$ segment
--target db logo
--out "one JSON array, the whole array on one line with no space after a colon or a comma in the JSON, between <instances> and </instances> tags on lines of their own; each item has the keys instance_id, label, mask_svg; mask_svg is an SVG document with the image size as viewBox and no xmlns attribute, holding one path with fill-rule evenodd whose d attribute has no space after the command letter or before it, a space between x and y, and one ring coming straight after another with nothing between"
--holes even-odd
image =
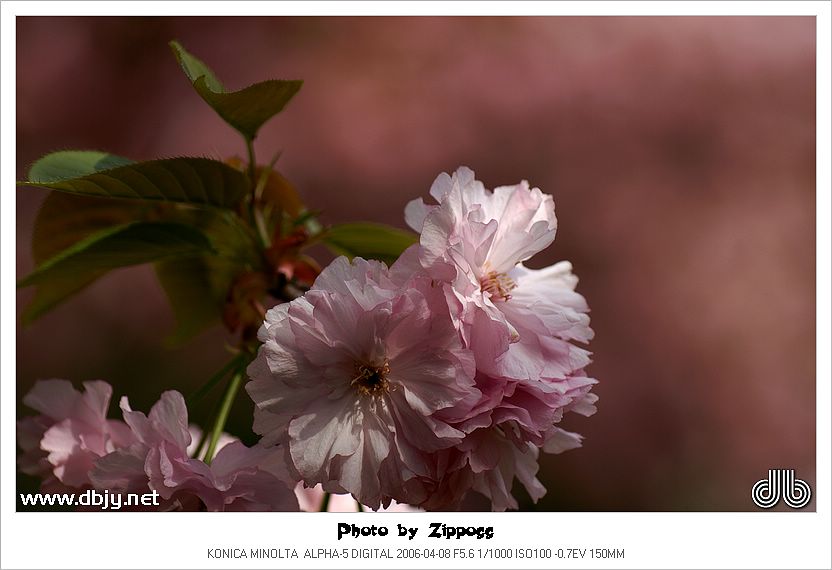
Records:
<instances>
[{"instance_id":1,"label":"db logo","mask_svg":"<svg viewBox=\"0 0 832 570\"><path fill-rule=\"evenodd\" d=\"M753 502L759 507L765 509L771 508L778 504L781 498L790 507L796 509L802 508L808 504L812 496L811 487L805 481L795 478L795 471L791 469L769 469L768 478L757 481L752 488L751 495Z\"/></svg>"}]
</instances>

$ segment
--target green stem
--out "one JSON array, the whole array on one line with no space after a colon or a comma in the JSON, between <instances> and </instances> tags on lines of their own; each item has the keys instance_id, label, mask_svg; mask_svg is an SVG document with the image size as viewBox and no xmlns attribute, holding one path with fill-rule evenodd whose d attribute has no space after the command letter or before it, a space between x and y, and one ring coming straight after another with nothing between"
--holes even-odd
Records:
<instances>
[{"instance_id":1,"label":"green stem","mask_svg":"<svg viewBox=\"0 0 832 570\"><path fill-rule=\"evenodd\" d=\"M248 204L249 221L252 227L257 230L257 234L260 244L263 248L267 247L257 222L256 206L258 187L258 180L256 177L256 160L253 139L247 138L245 139L248 158L248 175L251 188Z\"/></svg>"},{"instance_id":2,"label":"green stem","mask_svg":"<svg viewBox=\"0 0 832 570\"><path fill-rule=\"evenodd\" d=\"M245 356L242 352L236 355L218 371L202 386L198 390L187 397L186 401L189 407L202 399L232 370L240 366Z\"/></svg>"},{"instance_id":3,"label":"green stem","mask_svg":"<svg viewBox=\"0 0 832 570\"><path fill-rule=\"evenodd\" d=\"M271 166L264 168L254 188L252 198L252 203L254 206L251 211L259 238L264 248L268 248L271 244L271 240L267 229L262 210L259 209L255 206L260 203L261 198L270 173Z\"/></svg>"},{"instance_id":4,"label":"green stem","mask_svg":"<svg viewBox=\"0 0 832 570\"><path fill-rule=\"evenodd\" d=\"M328 509L331 497L331 493L327 492L325 492L321 506L319 512L328 512Z\"/></svg>"},{"instance_id":5,"label":"green stem","mask_svg":"<svg viewBox=\"0 0 832 570\"><path fill-rule=\"evenodd\" d=\"M248 169L251 186L253 191L257 181L255 177L256 166L254 145L253 144L253 139L246 138L246 147L248 158Z\"/></svg>"},{"instance_id":6,"label":"green stem","mask_svg":"<svg viewBox=\"0 0 832 570\"><path fill-rule=\"evenodd\" d=\"M203 430L199 441L196 449L192 455L192 457L197 458L201 455L204 448L208 440L208 436L209 434L208 430Z\"/></svg>"},{"instance_id":7,"label":"green stem","mask_svg":"<svg viewBox=\"0 0 832 570\"><path fill-rule=\"evenodd\" d=\"M209 443L204 458L205 464L210 464L216 450L217 445L227 421L231 408L241 384L244 373L245 367L241 367L235 373L228 385L222 399L220 409L215 421Z\"/></svg>"},{"instance_id":8,"label":"green stem","mask_svg":"<svg viewBox=\"0 0 832 570\"><path fill-rule=\"evenodd\" d=\"M187 396L186 401L188 407L192 407L196 403L203 399L227 374L241 365L245 358L245 354L241 353L236 355L218 371L204 384L196 391ZM196 449L192 455L194 457L200 457L207 443L210 431L204 428ZM214 407L212 415L216 415L219 402Z\"/></svg>"}]
</instances>

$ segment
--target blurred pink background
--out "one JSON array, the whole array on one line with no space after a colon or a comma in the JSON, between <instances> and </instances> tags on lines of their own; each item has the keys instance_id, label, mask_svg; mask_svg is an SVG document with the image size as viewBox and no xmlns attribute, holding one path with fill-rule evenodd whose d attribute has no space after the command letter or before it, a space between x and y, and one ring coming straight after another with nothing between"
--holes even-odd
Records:
<instances>
[{"instance_id":1,"label":"blurred pink background","mask_svg":"<svg viewBox=\"0 0 832 570\"><path fill-rule=\"evenodd\" d=\"M228 87L236 89L265 78L304 79L304 88L283 114L263 128L256 147L263 162L282 149L279 167L328 223L364 219L402 226L405 202L426 194L435 175L465 164L489 187L526 180L554 196L560 226L555 244L532 261L535 266L571 259L592 309L594 363L588 370L598 379L599 411L593 418L568 417L563 426L586 435L584 448L542 460L541 478L550 491L535 508L543 510L754 510L749 488L772 467L787 467L815 485L815 18L100 18L23 18L17 22L17 175L24 179L28 164L46 152L68 148L96 148L139 159L185 154L225 157L245 152L240 139L193 92L166 45L174 37L212 66ZM115 272L30 327L18 329L18 399L38 378L106 379L144 410L168 387L189 392L223 364L223 332L217 329L176 350L165 349L160 339L171 330L173 318L150 266ZM37 189L17 189L18 277L33 269L29 247L34 217L45 193ZM228 430L251 441L249 402L240 400ZM18 293L18 314L32 296L29 289ZM534 508L520 491L524 508Z\"/></svg>"}]
</instances>

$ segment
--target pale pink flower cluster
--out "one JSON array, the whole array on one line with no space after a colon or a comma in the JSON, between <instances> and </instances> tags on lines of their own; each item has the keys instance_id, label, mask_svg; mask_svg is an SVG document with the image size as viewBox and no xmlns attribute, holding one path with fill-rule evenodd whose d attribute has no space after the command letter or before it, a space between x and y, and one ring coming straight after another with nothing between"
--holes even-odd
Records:
<instances>
[{"instance_id":1,"label":"pale pink flower cluster","mask_svg":"<svg viewBox=\"0 0 832 570\"><path fill-rule=\"evenodd\" d=\"M556 226L553 199L525 183L488 191L466 167L451 175L441 174L430 189L435 205L416 200L406 207L406 222L420 234L420 243L407 250L391 269L375 261L336 259L301 299L270 309L258 334L263 346L250 368L247 390L255 403L254 429L284 457L291 478L332 493L347 493L374 510L396 501L432 510L456 508L470 489L488 496L495 511L518 507L511 493L516 477L535 501L546 492L536 477L539 450L556 453L580 446L581 437L556 426L568 410L590 416L597 398L589 392L595 381L584 374L590 353L575 344L591 340L587 303L575 290L576 280L567 261L537 271L522 264L554 241Z\"/></svg>"},{"instance_id":2,"label":"pale pink flower cluster","mask_svg":"<svg viewBox=\"0 0 832 570\"><path fill-rule=\"evenodd\" d=\"M158 492L162 510L202 510L218 511L241 510L298 510L297 498L282 476L285 471L273 452L257 446L250 448L227 437L220 440L222 446L210 465L191 456L195 448L184 398L176 391L166 391L147 415L131 409L125 397L119 402L125 421L106 419L112 387L103 381L85 382L83 393L76 391L70 382L63 380L39 381L24 398L24 403L41 414L18 421L18 441L23 453L19 460L21 472L43 477L43 490L53 492L91 488L118 493L137 493Z\"/></svg>"}]
</instances>

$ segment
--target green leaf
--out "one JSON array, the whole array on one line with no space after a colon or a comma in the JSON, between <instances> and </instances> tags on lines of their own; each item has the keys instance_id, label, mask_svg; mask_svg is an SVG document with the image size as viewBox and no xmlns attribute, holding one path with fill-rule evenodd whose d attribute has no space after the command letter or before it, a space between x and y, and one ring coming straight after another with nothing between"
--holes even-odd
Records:
<instances>
[{"instance_id":1,"label":"green leaf","mask_svg":"<svg viewBox=\"0 0 832 570\"><path fill-rule=\"evenodd\" d=\"M37 186L78 195L113 198L176 202L196 205L232 208L239 204L249 187L246 176L241 172L221 162L206 158L184 157L124 164L103 170L84 171L101 165L110 166L115 158L93 162L91 156L85 163L82 159L85 153L63 151L46 155L35 163L30 170L29 180L17 184L27 186Z\"/></svg>"},{"instance_id":2,"label":"green leaf","mask_svg":"<svg viewBox=\"0 0 832 570\"><path fill-rule=\"evenodd\" d=\"M21 314L21 322L26 325L39 318L73 295L84 289L106 273L102 270L96 270L77 274L68 274L57 276L46 282L38 284L34 297Z\"/></svg>"},{"instance_id":3,"label":"green leaf","mask_svg":"<svg viewBox=\"0 0 832 570\"><path fill-rule=\"evenodd\" d=\"M219 322L230 289L236 277L242 272L252 268L262 261L258 255L254 239L246 227L239 223L239 218L230 212L220 211L213 212L192 210L185 219L209 237L217 254L161 262L156 264L156 272L174 313L176 324L175 331L165 339L168 345L177 346L209 327Z\"/></svg>"},{"instance_id":4,"label":"green leaf","mask_svg":"<svg viewBox=\"0 0 832 570\"><path fill-rule=\"evenodd\" d=\"M186 205L173 203L157 203L134 200L113 200L55 192L48 194L35 220L32 242L33 259L38 266L84 239L100 231L138 221L173 222L192 226L200 231L211 241L215 255L206 255L198 261L178 258L168 263L171 267L164 274L176 271L182 265L180 272L194 272L191 266L200 263L197 273L202 278L193 281L194 286L182 288L182 294L176 296L165 283L161 273L160 278L170 297L180 327L198 317L185 316L192 308L178 309L179 305L198 304L201 296L208 295L209 301L203 304L209 317L203 327L220 315L223 301L233 279L239 272L254 267L260 260L256 252L255 237L233 212L228 210L193 208ZM22 324L28 324L51 310L105 274L108 270L80 270L72 275L56 276L37 284L34 297L21 315ZM181 329L172 340L180 342L200 331L198 327L194 330Z\"/></svg>"},{"instance_id":5,"label":"green leaf","mask_svg":"<svg viewBox=\"0 0 832 570\"><path fill-rule=\"evenodd\" d=\"M345 255L351 258L358 256L368 259L376 259L389 264L393 263L403 251L418 241L418 237L413 233L385 225L370 223L347 223L331 227L323 236L324 243L337 254Z\"/></svg>"},{"instance_id":6,"label":"green leaf","mask_svg":"<svg viewBox=\"0 0 832 570\"><path fill-rule=\"evenodd\" d=\"M162 222L138 222L104 229L85 238L42 263L30 274L19 282L20 287L60 280L64 281L74 276L87 275L122 267L167 259L179 256L187 256L210 250L212 245L203 234L194 228L181 224Z\"/></svg>"},{"instance_id":7,"label":"green leaf","mask_svg":"<svg viewBox=\"0 0 832 570\"><path fill-rule=\"evenodd\" d=\"M168 42L177 60L185 73L192 83L195 83L199 78L204 77L206 86L211 90L215 92L224 92L225 90L222 84L212 71L206 64L183 48L176 40Z\"/></svg>"},{"instance_id":8,"label":"green leaf","mask_svg":"<svg viewBox=\"0 0 832 570\"><path fill-rule=\"evenodd\" d=\"M160 214L160 219L185 224L198 229L211 241L214 255L231 260L242 267L252 267L262 262L254 232L249 226L245 225L237 214L228 210L184 208L180 207Z\"/></svg>"},{"instance_id":9,"label":"green leaf","mask_svg":"<svg viewBox=\"0 0 832 570\"><path fill-rule=\"evenodd\" d=\"M37 266L94 233L116 225L126 224L141 217L147 208L146 203L130 201L117 201L73 195L51 191L40 208L34 224L32 240L32 252L34 261ZM29 324L93 282L107 272L102 270L93 270L54 278L37 285L34 297L23 312L21 318L23 324Z\"/></svg>"},{"instance_id":10,"label":"green leaf","mask_svg":"<svg viewBox=\"0 0 832 570\"><path fill-rule=\"evenodd\" d=\"M37 161L31 166L28 177L30 181L46 183L81 177L99 171L126 165L134 163L130 159L98 151L58 151L50 154Z\"/></svg>"},{"instance_id":11,"label":"green leaf","mask_svg":"<svg viewBox=\"0 0 832 570\"><path fill-rule=\"evenodd\" d=\"M239 91L223 93L218 93L209 89L205 77L201 77L194 83L194 87L202 97L225 121L241 133L245 138L252 140L256 137L259 130L265 122L280 112L299 90L302 85L302 81L269 80L254 84Z\"/></svg>"},{"instance_id":12,"label":"green leaf","mask_svg":"<svg viewBox=\"0 0 832 570\"><path fill-rule=\"evenodd\" d=\"M172 41L170 45L183 70L200 96L230 125L238 131L248 140L253 140L264 123L272 117L279 113L301 88L303 81L293 80L269 80L257 83L238 91L226 91L222 84L206 64L185 50L178 42Z\"/></svg>"},{"instance_id":13,"label":"green leaf","mask_svg":"<svg viewBox=\"0 0 832 570\"><path fill-rule=\"evenodd\" d=\"M88 236L104 229L133 222L142 219L150 208L146 202L132 201L118 201L70 194L59 192L49 192L39 210L35 220L32 238L32 254L36 265L40 264Z\"/></svg>"},{"instance_id":14,"label":"green leaf","mask_svg":"<svg viewBox=\"0 0 832 570\"><path fill-rule=\"evenodd\" d=\"M233 264L205 256L163 261L155 265L156 273L160 283L167 296L173 311L176 323L175 329L165 340L169 346L177 346L218 322L228 290L232 282L235 271Z\"/></svg>"}]
</instances>

